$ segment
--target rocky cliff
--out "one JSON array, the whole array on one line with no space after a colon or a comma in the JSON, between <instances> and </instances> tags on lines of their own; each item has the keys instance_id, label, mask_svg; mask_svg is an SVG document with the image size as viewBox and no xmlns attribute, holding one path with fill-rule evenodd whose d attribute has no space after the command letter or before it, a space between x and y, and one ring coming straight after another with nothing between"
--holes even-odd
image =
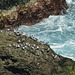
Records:
<instances>
[{"instance_id":1,"label":"rocky cliff","mask_svg":"<svg viewBox=\"0 0 75 75\"><path fill-rule=\"evenodd\" d=\"M46 18L50 16L51 15L62 15L66 14L66 10L68 7L65 1L66 0L36 0L35 2L31 2L29 3L24 7L25 6L21 7L21 5L17 11L18 11L18 20L21 26L22 25L32 25L39 22L44 18Z\"/></svg>"},{"instance_id":2,"label":"rocky cliff","mask_svg":"<svg viewBox=\"0 0 75 75\"><path fill-rule=\"evenodd\" d=\"M15 32L9 31L9 28L7 31L3 30L0 30L0 75L75 75L75 62L70 59L66 58L63 57L58 54L57 54L51 49L49 45L45 44L41 43L43 42L38 42L37 39L32 36L28 36L26 33L26 35L22 34L23 33L19 31L14 33Z\"/></svg>"},{"instance_id":3,"label":"rocky cliff","mask_svg":"<svg viewBox=\"0 0 75 75\"><path fill-rule=\"evenodd\" d=\"M1 15L0 22L0 28L3 28L8 26L12 26L13 27L17 25L26 25L30 26L28 25L33 25L39 22L44 18L46 18L51 15L62 15L66 14L66 11L68 7L65 0L33 0L35 1L31 0L30 2L25 5L19 5L16 7L16 11L12 12L8 14L6 14L7 12L6 13L2 13ZM3 23L5 24L2 24Z\"/></svg>"}]
</instances>

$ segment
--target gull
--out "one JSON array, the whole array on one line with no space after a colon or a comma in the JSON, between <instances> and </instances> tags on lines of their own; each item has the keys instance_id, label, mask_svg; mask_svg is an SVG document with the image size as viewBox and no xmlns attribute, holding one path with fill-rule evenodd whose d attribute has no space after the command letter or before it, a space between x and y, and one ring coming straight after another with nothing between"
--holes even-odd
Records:
<instances>
[{"instance_id":1,"label":"gull","mask_svg":"<svg viewBox=\"0 0 75 75\"><path fill-rule=\"evenodd\" d=\"M22 47L22 50L26 49L24 48L26 47Z\"/></svg>"},{"instance_id":2,"label":"gull","mask_svg":"<svg viewBox=\"0 0 75 75\"><path fill-rule=\"evenodd\" d=\"M48 48L47 51L48 52L51 50Z\"/></svg>"},{"instance_id":3,"label":"gull","mask_svg":"<svg viewBox=\"0 0 75 75\"><path fill-rule=\"evenodd\" d=\"M11 32L9 32L9 36L11 36Z\"/></svg>"},{"instance_id":4,"label":"gull","mask_svg":"<svg viewBox=\"0 0 75 75\"><path fill-rule=\"evenodd\" d=\"M15 47L15 44L12 45Z\"/></svg>"},{"instance_id":5,"label":"gull","mask_svg":"<svg viewBox=\"0 0 75 75\"><path fill-rule=\"evenodd\" d=\"M54 54L52 53L53 58L54 56Z\"/></svg>"},{"instance_id":6,"label":"gull","mask_svg":"<svg viewBox=\"0 0 75 75\"><path fill-rule=\"evenodd\" d=\"M22 41L19 40L16 42L20 43Z\"/></svg>"},{"instance_id":7,"label":"gull","mask_svg":"<svg viewBox=\"0 0 75 75\"><path fill-rule=\"evenodd\" d=\"M16 31L18 32L15 32L17 36L21 35L23 33L20 31Z\"/></svg>"},{"instance_id":8,"label":"gull","mask_svg":"<svg viewBox=\"0 0 75 75\"><path fill-rule=\"evenodd\" d=\"M34 49L34 47L30 47L33 49Z\"/></svg>"},{"instance_id":9,"label":"gull","mask_svg":"<svg viewBox=\"0 0 75 75\"><path fill-rule=\"evenodd\" d=\"M17 45L17 48L20 48L20 45Z\"/></svg>"},{"instance_id":10,"label":"gull","mask_svg":"<svg viewBox=\"0 0 75 75\"><path fill-rule=\"evenodd\" d=\"M0 32L4 32L2 31L0 31Z\"/></svg>"},{"instance_id":11,"label":"gull","mask_svg":"<svg viewBox=\"0 0 75 75\"><path fill-rule=\"evenodd\" d=\"M16 45L16 48L20 48L20 45Z\"/></svg>"},{"instance_id":12,"label":"gull","mask_svg":"<svg viewBox=\"0 0 75 75\"><path fill-rule=\"evenodd\" d=\"M28 46L30 47L30 43Z\"/></svg>"},{"instance_id":13,"label":"gull","mask_svg":"<svg viewBox=\"0 0 75 75\"><path fill-rule=\"evenodd\" d=\"M33 44L34 47L37 45Z\"/></svg>"},{"instance_id":14,"label":"gull","mask_svg":"<svg viewBox=\"0 0 75 75\"><path fill-rule=\"evenodd\" d=\"M39 49L39 46L37 46L37 49Z\"/></svg>"},{"instance_id":15,"label":"gull","mask_svg":"<svg viewBox=\"0 0 75 75\"><path fill-rule=\"evenodd\" d=\"M39 65L41 63L36 63Z\"/></svg>"},{"instance_id":16,"label":"gull","mask_svg":"<svg viewBox=\"0 0 75 75\"><path fill-rule=\"evenodd\" d=\"M24 44L20 44L21 48L23 45Z\"/></svg>"},{"instance_id":17,"label":"gull","mask_svg":"<svg viewBox=\"0 0 75 75\"><path fill-rule=\"evenodd\" d=\"M10 29L6 29L9 31L10 31Z\"/></svg>"},{"instance_id":18,"label":"gull","mask_svg":"<svg viewBox=\"0 0 75 75\"><path fill-rule=\"evenodd\" d=\"M37 53L37 57L38 56L41 54Z\"/></svg>"},{"instance_id":19,"label":"gull","mask_svg":"<svg viewBox=\"0 0 75 75\"><path fill-rule=\"evenodd\" d=\"M24 39L23 37L22 42L25 42L25 38Z\"/></svg>"},{"instance_id":20,"label":"gull","mask_svg":"<svg viewBox=\"0 0 75 75\"><path fill-rule=\"evenodd\" d=\"M26 43L26 46L28 46L28 43Z\"/></svg>"},{"instance_id":21,"label":"gull","mask_svg":"<svg viewBox=\"0 0 75 75\"><path fill-rule=\"evenodd\" d=\"M54 58L57 58L57 55L55 55Z\"/></svg>"},{"instance_id":22,"label":"gull","mask_svg":"<svg viewBox=\"0 0 75 75\"><path fill-rule=\"evenodd\" d=\"M44 49L42 49L41 52L44 53Z\"/></svg>"},{"instance_id":23,"label":"gull","mask_svg":"<svg viewBox=\"0 0 75 75\"><path fill-rule=\"evenodd\" d=\"M27 46L24 47L27 48Z\"/></svg>"},{"instance_id":24,"label":"gull","mask_svg":"<svg viewBox=\"0 0 75 75\"><path fill-rule=\"evenodd\" d=\"M11 44L7 45L10 47L11 47Z\"/></svg>"}]
</instances>

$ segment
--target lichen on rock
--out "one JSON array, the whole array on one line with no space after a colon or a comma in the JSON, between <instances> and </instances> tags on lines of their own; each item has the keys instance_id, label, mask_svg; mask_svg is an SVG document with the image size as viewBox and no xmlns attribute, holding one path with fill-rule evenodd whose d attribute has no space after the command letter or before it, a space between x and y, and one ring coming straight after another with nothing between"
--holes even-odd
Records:
<instances>
[{"instance_id":1,"label":"lichen on rock","mask_svg":"<svg viewBox=\"0 0 75 75\"><path fill-rule=\"evenodd\" d=\"M74 75L75 73L75 62L70 59L66 58L63 57L58 54L57 54L51 49L49 45L45 44L43 44L40 42L39 42L35 39L33 39L33 37L25 35L22 35L22 32L18 31L20 32L15 32L15 33L11 31L0 30L0 75L68 75L66 74L70 75Z\"/></svg>"}]
</instances>

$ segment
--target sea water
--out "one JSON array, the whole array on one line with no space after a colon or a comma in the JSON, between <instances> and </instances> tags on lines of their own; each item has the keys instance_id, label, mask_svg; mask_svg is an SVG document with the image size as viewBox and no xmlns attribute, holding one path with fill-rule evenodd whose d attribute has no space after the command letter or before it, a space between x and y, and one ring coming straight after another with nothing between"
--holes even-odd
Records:
<instances>
[{"instance_id":1,"label":"sea water","mask_svg":"<svg viewBox=\"0 0 75 75\"><path fill-rule=\"evenodd\" d=\"M38 38L40 42L41 41L50 42L48 43L53 50L57 53L58 53L63 56L66 57L70 58L74 60L75 60L75 1L73 0L66 0L66 1L69 6L69 10L68 8L67 13L66 15L56 16L49 16L48 18L44 19L43 20L43 21L32 26L21 26L17 29L19 30L30 35L34 35L34 37Z\"/></svg>"}]
</instances>

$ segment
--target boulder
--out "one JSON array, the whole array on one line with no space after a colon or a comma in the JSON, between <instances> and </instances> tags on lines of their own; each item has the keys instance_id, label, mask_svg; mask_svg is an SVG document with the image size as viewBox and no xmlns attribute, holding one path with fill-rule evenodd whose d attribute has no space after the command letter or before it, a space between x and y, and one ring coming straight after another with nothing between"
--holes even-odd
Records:
<instances>
[{"instance_id":1,"label":"boulder","mask_svg":"<svg viewBox=\"0 0 75 75\"><path fill-rule=\"evenodd\" d=\"M51 15L62 15L66 14L66 11L68 7L68 5L67 5L65 0L37 0L33 2L29 2L27 5L23 6L19 6L19 8L17 8L17 11L19 15L18 18L18 22L19 20L20 25L33 25L37 23L43 19L44 18L46 18L50 16Z\"/></svg>"},{"instance_id":2,"label":"boulder","mask_svg":"<svg viewBox=\"0 0 75 75\"><path fill-rule=\"evenodd\" d=\"M0 30L0 75L75 75L75 61L72 60L61 56L60 55L55 53L50 47L49 45L44 43L44 45L42 42L38 42L37 39L32 36L28 36L27 34L23 35L21 31L19 31L14 33L13 31L9 31L9 29L6 30L8 31L2 30Z\"/></svg>"},{"instance_id":3,"label":"boulder","mask_svg":"<svg viewBox=\"0 0 75 75\"><path fill-rule=\"evenodd\" d=\"M65 0L37 0L33 1L33 0L29 2L25 5L20 4L22 5L18 5L16 6L16 10L8 14L7 15L7 11L6 13L2 13L3 16L7 18L5 18L6 20L6 26L4 27L9 27L7 26L13 27L21 25L25 25L30 26L35 24L39 22L44 18L46 18L50 16L51 15L62 15L66 14L66 10L68 9L68 5L67 5ZM1 27L3 27L2 25Z\"/></svg>"}]
</instances>

